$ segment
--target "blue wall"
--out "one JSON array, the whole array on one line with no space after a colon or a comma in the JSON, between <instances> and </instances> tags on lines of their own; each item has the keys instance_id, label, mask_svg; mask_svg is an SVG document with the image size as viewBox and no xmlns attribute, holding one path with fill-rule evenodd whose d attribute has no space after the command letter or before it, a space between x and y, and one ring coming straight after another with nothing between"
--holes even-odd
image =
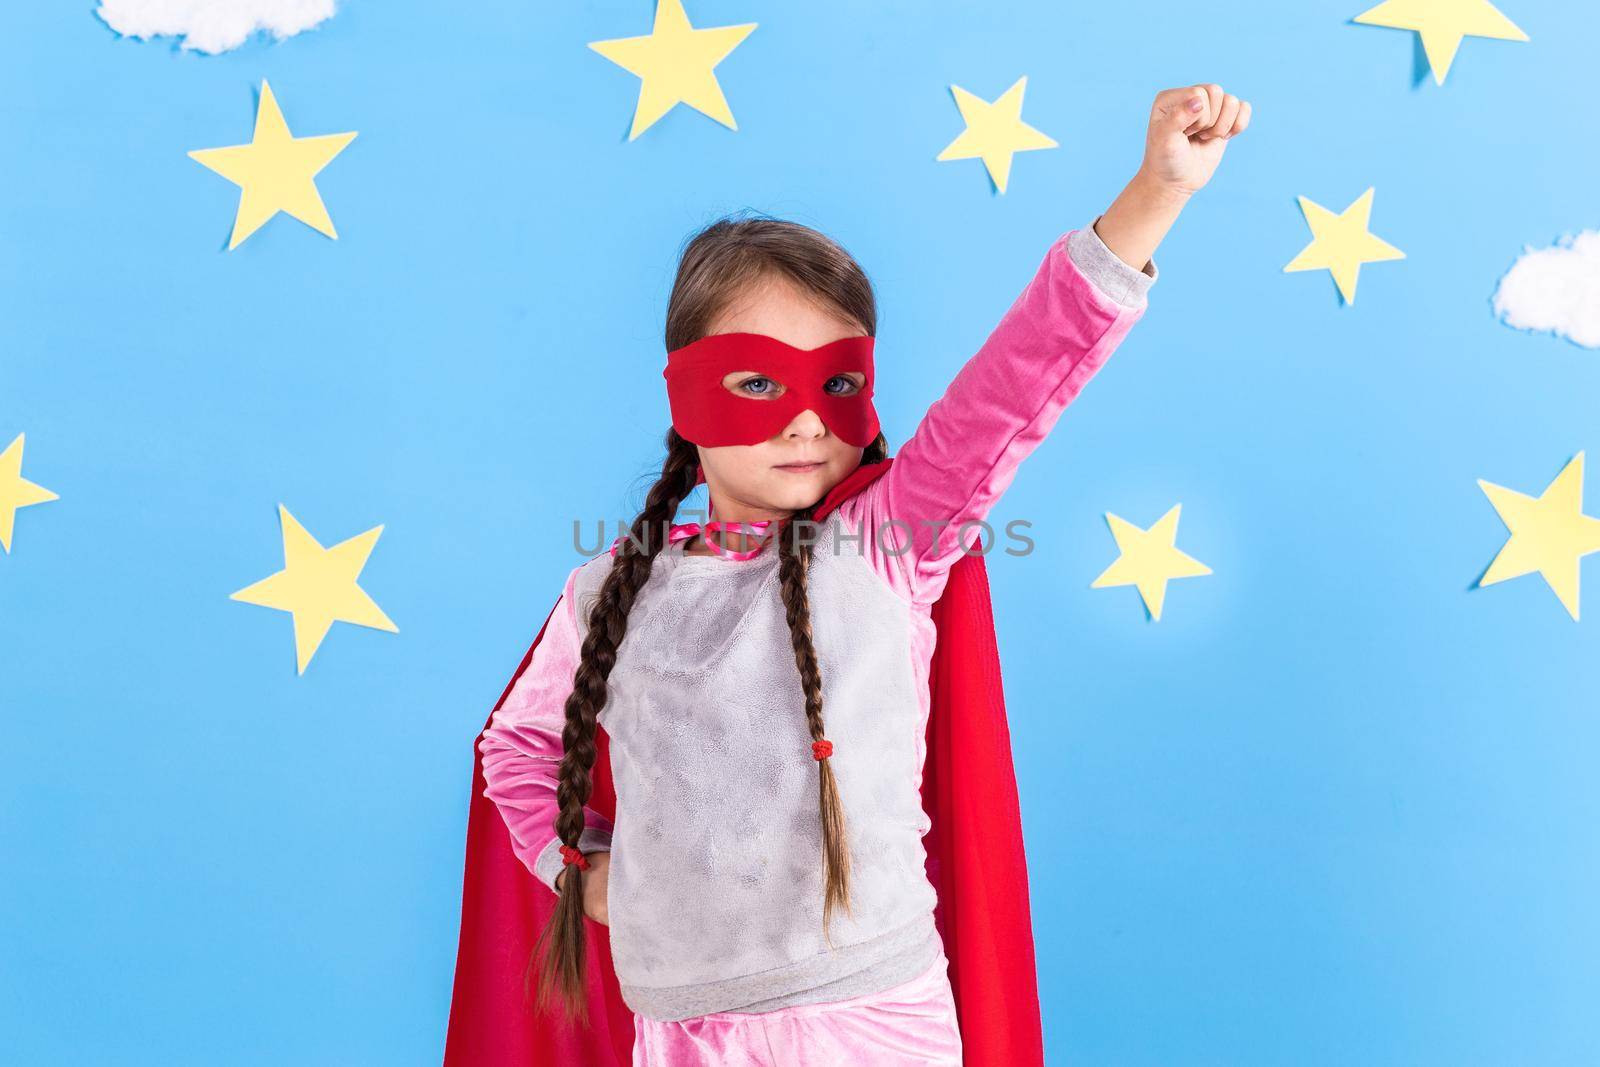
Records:
<instances>
[{"instance_id":1,"label":"blue wall","mask_svg":"<svg viewBox=\"0 0 1600 1067\"><path fill-rule=\"evenodd\" d=\"M681 107L628 144L636 81L585 44L649 31L649 0L555 5L351 1L318 31L213 57L117 38L80 3L15 5L0 53L0 446L27 433L24 474L62 497L19 513L13 552L0 558L0 1061L23 1064L429 1064L440 1057L452 973L472 740L574 563L570 519L633 514L667 428L660 327L678 245L717 213L751 206L824 228L862 260L881 296L879 412L898 444L1006 308L1054 238L1102 210L1137 166L1150 98L1158 88L1212 79L1255 102L1255 121L1163 247L1150 313L1024 469L995 515L1033 521L1034 554L990 559L1024 808L1049 1062L1093 1064L1573 1064L1600 1061L1599 793L1600 570L1588 559L1590 620L1574 624L1539 577L1472 589L1506 537L1476 478L1537 494L1580 448L1600 460L1600 353L1496 324L1488 297L1521 248L1600 223L1600 109L1591 79L1600 10L1579 0L1504 0L1531 43L1467 40L1443 88L1417 76L1415 35L1349 24L1361 0L1211 5L690 0L696 25L760 24L718 70L740 131ZM361 131L318 180L340 240L281 217L227 254L237 190L184 153L246 140L264 76L297 135ZM327 545L385 524L362 581L400 633L336 625L302 678L295 674L289 616L227 598L280 566L279 501ZM1373 229L1408 257L1364 268L1356 305L1342 308L1329 275L1280 272L1308 238L1296 195L1339 209L1375 185ZM1134 590L1088 588L1115 554L1104 511L1147 525L1181 500L1180 546L1216 572L1171 584L1162 622L1149 622ZM995 196L978 161L933 162L961 127L949 82L991 99L1026 73L1025 117L1062 146L1017 156L1007 195Z\"/></svg>"}]
</instances>

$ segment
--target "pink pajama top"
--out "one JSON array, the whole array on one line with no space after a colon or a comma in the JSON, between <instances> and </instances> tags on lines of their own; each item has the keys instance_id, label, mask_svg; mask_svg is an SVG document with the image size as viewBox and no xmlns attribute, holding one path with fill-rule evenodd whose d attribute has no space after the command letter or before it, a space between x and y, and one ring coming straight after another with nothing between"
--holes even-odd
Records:
<instances>
[{"instance_id":1,"label":"pink pajama top","mask_svg":"<svg viewBox=\"0 0 1600 1067\"><path fill-rule=\"evenodd\" d=\"M1115 257L1089 226L1056 239L1025 289L896 455L892 468L820 523L807 587L823 690L823 717L845 814L851 869L851 912L836 911L826 942L818 775L778 579L777 550L769 545L751 559L684 555L682 540L662 550L634 604L598 720L607 732L617 801L615 825L588 809L580 849L610 852L608 905L612 958L626 1004L639 1016L670 1022L718 1011L758 1012L879 992L923 974L941 951L922 837L931 826L920 797L934 632L929 613L955 563L1018 469L1143 313L1156 269L1135 270ZM593 601L613 562L608 550L572 570L540 645L480 741L488 796L502 811L518 858L551 888L562 864L553 828L565 713Z\"/></svg>"}]
</instances>

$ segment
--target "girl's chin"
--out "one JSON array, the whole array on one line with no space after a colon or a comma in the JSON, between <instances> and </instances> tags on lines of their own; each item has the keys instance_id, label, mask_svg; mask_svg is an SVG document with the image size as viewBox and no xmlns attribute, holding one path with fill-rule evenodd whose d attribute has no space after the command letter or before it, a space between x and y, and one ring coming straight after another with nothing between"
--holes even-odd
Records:
<instances>
[{"instance_id":1,"label":"girl's chin","mask_svg":"<svg viewBox=\"0 0 1600 1067\"><path fill-rule=\"evenodd\" d=\"M839 479L828 474L825 469L820 468L814 472L798 473L779 472L776 476L778 480L771 484L770 495L772 506L777 509L796 510L807 507L820 500Z\"/></svg>"}]
</instances>

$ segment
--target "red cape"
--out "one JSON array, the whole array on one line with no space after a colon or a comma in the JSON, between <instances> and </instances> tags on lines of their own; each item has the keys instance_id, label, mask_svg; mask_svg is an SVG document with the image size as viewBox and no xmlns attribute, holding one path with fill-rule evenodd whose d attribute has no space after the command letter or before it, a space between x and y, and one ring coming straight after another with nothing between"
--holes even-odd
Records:
<instances>
[{"instance_id":1,"label":"red cape","mask_svg":"<svg viewBox=\"0 0 1600 1067\"><path fill-rule=\"evenodd\" d=\"M932 826L924 839L928 876L939 895L934 917L944 941L967 1067L1033 1067L1044 1062L1022 828L984 556L964 553L949 572L948 585L930 613L938 631L930 678L931 699L922 798ZM508 829L489 798L475 741L459 945L444 1061L446 1067L630 1067L634 1017L622 999L611 959L608 927L587 919L589 1028L567 1026L554 1012L538 1017L524 1000L522 977L538 934L554 909L556 896L514 856ZM599 727L591 808L614 820L615 806L607 733ZM829 492L814 513L819 520L889 468L893 459L859 468ZM504 702L544 634L543 626L496 706Z\"/></svg>"}]
</instances>

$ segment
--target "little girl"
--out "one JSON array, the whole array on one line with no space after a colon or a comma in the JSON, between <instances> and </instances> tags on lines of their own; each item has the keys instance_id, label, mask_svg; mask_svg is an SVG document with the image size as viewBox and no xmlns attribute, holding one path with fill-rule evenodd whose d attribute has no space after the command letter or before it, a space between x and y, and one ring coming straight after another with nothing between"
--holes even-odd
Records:
<instances>
[{"instance_id":1,"label":"little girl","mask_svg":"<svg viewBox=\"0 0 1600 1067\"><path fill-rule=\"evenodd\" d=\"M962 1064L963 1049L922 841L931 824L920 802L934 629L929 617L955 563L1020 466L1144 312L1157 245L1249 119L1249 105L1209 84L1160 92L1152 105L1143 166L1102 216L1054 242L1032 281L891 462L873 407L875 304L869 280L845 250L812 229L775 220L717 221L685 246L667 313L665 374L672 419L662 471L626 537L572 570L544 631L478 743L486 795L502 815L517 858L560 899L535 948L540 1011L551 995L578 1009L591 937L583 918L606 925L621 996L634 1016L633 1064ZM597 725L608 736L615 819L591 808ZM886 470L813 523L818 503L860 467L880 463ZM710 498L707 526L674 524L678 506L703 480Z\"/></svg>"}]
</instances>

